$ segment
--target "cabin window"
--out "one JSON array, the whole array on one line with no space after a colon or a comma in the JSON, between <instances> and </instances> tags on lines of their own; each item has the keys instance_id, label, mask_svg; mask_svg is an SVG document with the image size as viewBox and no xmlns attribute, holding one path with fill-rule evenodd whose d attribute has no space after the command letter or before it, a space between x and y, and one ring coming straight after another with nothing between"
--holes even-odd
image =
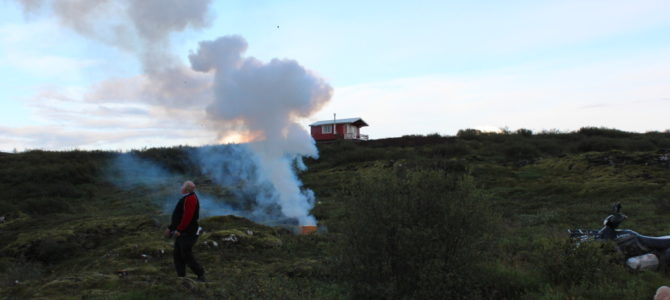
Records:
<instances>
[{"instance_id":1,"label":"cabin window","mask_svg":"<svg viewBox=\"0 0 670 300\"><path fill-rule=\"evenodd\" d=\"M331 134L333 132L333 128L332 126L334 125L323 125L321 126L322 130L322 134Z\"/></svg>"}]
</instances>

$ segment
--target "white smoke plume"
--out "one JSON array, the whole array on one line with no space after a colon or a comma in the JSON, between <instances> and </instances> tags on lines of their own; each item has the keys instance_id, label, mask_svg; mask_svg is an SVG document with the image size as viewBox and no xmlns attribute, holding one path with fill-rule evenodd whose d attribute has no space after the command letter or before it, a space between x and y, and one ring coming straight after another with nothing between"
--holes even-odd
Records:
<instances>
[{"instance_id":1,"label":"white smoke plume","mask_svg":"<svg viewBox=\"0 0 670 300\"><path fill-rule=\"evenodd\" d=\"M176 109L184 111L195 110L203 111L206 106L212 100L212 75L194 71L186 66L180 66L169 69L158 71L151 74L144 74L129 78L123 78L109 79L96 84L89 90L85 96L87 102L98 103L133 103L140 102L165 109Z\"/></svg>"},{"instance_id":2,"label":"white smoke plume","mask_svg":"<svg viewBox=\"0 0 670 300\"><path fill-rule=\"evenodd\" d=\"M178 62L169 49L169 39L171 33L183 31L189 28L198 30L209 26L211 17L209 13L210 0L17 0L22 6L26 14L35 14L44 9L56 16L60 24L75 31L81 35L133 53L140 59L146 72L151 73L175 67Z\"/></svg>"},{"instance_id":3,"label":"white smoke plume","mask_svg":"<svg viewBox=\"0 0 670 300\"><path fill-rule=\"evenodd\" d=\"M129 78L112 78L91 86L83 96L84 102L101 104L120 103L142 103L148 105L161 114L168 115L172 118L182 118L184 111L195 114L194 110L202 110L211 97L211 75L202 73L198 73L181 63L170 47L170 39L172 34L190 29L197 30L209 27L212 15L209 10L212 0L26 0L16 0L23 8L26 15L46 13L54 16L63 27L70 29L83 36L133 54L142 65L143 74ZM203 124L194 124L197 128Z\"/></svg>"},{"instance_id":4,"label":"white smoke plume","mask_svg":"<svg viewBox=\"0 0 670 300\"><path fill-rule=\"evenodd\" d=\"M186 112L193 116L206 115L206 127L216 132L221 143L234 135L236 142L248 142L244 149L236 152L246 154L245 159L253 164L254 174L240 174L243 190L240 197L254 200L246 215L270 224L278 218L288 218L304 225L312 225L316 222L309 213L314 201L313 191L303 189L295 170L304 168L302 157L318 157L312 137L296 122L320 110L330 99L334 90L325 81L293 60L275 58L269 62L262 62L252 57L244 57L248 44L241 36L225 36L212 41L203 41L189 57L191 67L181 64L170 48L170 34L190 29L200 29L209 25L211 0L17 0L28 14L47 11L56 16L60 24L82 35L134 54L142 64L144 74L131 78L119 78L107 80L96 85L85 95L85 101L95 103L141 103L168 111ZM219 173L210 166L233 166L232 160L223 152L210 151L206 159L194 159L210 176ZM216 180L221 186L231 187L225 180ZM175 118L174 122L183 122L184 118Z\"/></svg>"},{"instance_id":5,"label":"white smoke plume","mask_svg":"<svg viewBox=\"0 0 670 300\"><path fill-rule=\"evenodd\" d=\"M318 153L313 140L308 134L296 121L309 116L330 100L333 90L324 80L302 67L296 61L274 59L268 63L261 62L252 57L243 57L248 45L241 36L225 36L213 41L204 41L200 43L198 50L189 56L192 67L195 71L207 72L214 71L214 100L207 108L208 117L218 129L221 136L229 134L231 130L241 131L246 139L251 140L249 147L257 155L259 168L276 190L276 198L283 214L288 217L298 219L301 224L315 224L314 220L308 213L313 201L313 192L300 190L301 185L292 168L295 162L300 166L302 156L317 157Z\"/></svg>"}]
</instances>

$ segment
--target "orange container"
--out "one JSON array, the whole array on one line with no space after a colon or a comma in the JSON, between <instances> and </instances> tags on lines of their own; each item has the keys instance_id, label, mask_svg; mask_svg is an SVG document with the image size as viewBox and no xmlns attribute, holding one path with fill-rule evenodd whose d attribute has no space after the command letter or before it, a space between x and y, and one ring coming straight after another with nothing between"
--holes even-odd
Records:
<instances>
[{"instance_id":1,"label":"orange container","mask_svg":"<svg viewBox=\"0 0 670 300\"><path fill-rule=\"evenodd\" d=\"M317 226L299 226L299 233L302 235L306 235L311 234L317 231Z\"/></svg>"}]
</instances>

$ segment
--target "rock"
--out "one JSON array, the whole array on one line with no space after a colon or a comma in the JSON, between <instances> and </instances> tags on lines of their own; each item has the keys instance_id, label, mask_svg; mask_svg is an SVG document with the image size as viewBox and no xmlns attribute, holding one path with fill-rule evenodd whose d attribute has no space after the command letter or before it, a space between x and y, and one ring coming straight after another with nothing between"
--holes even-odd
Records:
<instances>
[{"instance_id":1,"label":"rock","mask_svg":"<svg viewBox=\"0 0 670 300\"><path fill-rule=\"evenodd\" d=\"M204 245L211 248L212 247L217 247L219 246L218 242L210 240L208 240L204 242Z\"/></svg>"},{"instance_id":2,"label":"rock","mask_svg":"<svg viewBox=\"0 0 670 300\"><path fill-rule=\"evenodd\" d=\"M125 278L124 277L128 276L128 271L126 270L118 270L117 272L116 270L116 274L121 278Z\"/></svg>"},{"instance_id":3,"label":"rock","mask_svg":"<svg viewBox=\"0 0 670 300\"><path fill-rule=\"evenodd\" d=\"M231 234L227 236L222 238L222 241L227 242L236 243L240 240L239 239L235 234Z\"/></svg>"}]
</instances>

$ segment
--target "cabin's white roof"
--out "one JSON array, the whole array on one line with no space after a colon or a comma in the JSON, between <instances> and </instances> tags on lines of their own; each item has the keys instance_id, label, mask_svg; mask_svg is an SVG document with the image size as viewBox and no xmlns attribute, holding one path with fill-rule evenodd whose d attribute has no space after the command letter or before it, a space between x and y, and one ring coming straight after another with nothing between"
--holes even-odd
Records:
<instances>
[{"instance_id":1,"label":"cabin's white roof","mask_svg":"<svg viewBox=\"0 0 670 300\"><path fill-rule=\"evenodd\" d=\"M343 119L329 120L319 121L311 124L308 126L315 126L326 125L335 123L338 124L346 124L355 123L360 121L363 125L360 127L367 126L369 125L361 118L345 118L347 119Z\"/></svg>"}]
</instances>

